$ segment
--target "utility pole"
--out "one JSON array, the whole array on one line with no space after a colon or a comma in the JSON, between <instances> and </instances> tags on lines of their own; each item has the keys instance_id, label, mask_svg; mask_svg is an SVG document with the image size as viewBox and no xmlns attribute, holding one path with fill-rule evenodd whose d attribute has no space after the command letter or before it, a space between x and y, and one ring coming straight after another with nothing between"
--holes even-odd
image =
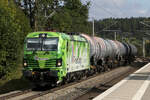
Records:
<instances>
[{"instance_id":1,"label":"utility pole","mask_svg":"<svg viewBox=\"0 0 150 100\"><path fill-rule=\"evenodd\" d=\"M93 38L95 34L94 31L94 17L93 19Z\"/></svg>"},{"instance_id":2,"label":"utility pole","mask_svg":"<svg viewBox=\"0 0 150 100\"><path fill-rule=\"evenodd\" d=\"M121 40L123 43L123 37L122 35Z\"/></svg>"},{"instance_id":3,"label":"utility pole","mask_svg":"<svg viewBox=\"0 0 150 100\"><path fill-rule=\"evenodd\" d=\"M145 38L143 36L143 57L145 57Z\"/></svg>"},{"instance_id":4,"label":"utility pole","mask_svg":"<svg viewBox=\"0 0 150 100\"><path fill-rule=\"evenodd\" d=\"M145 51L145 38L143 36L143 57L145 57L146 56ZM148 27L150 27L150 25L145 23L144 21L140 21L140 23ZM146 33L144 34L149 35L150 35L150 34Z\"/></svg>"},{"instance_id":5,"label":"utility pole","mask_svg":"<svg viewBox=\"0 0 150 100\"><path fill-rule=\"evenodd\" d=\"M114 40L117 40L116 31L114 35Z\"/></svg>"},{"instance_id":6,"label":"utility pole","mask_svg":"<svg viewBox=\"0 0 150 100\"><path fill-rule=\"evenodd\" d=\"M143 57L147 56L146 55L145 46L146 42L145 44L146 39L147 38L143 37ZM146 33L145 34L150 36L150 34Z\"/></svg>"},{"instance_id":7,"label":"utility pole","mask_svg":"<svg viewBox=\"0 0 150 100\"><path fill-rule=\"evenodd\" d=\"M34 19L35 20L34 25L34 31L37 31L38 29L37 22L38 18L37 20L38 12L37 0L35 0L35 11L36 9Z\"/></svg>"}]
</instances>

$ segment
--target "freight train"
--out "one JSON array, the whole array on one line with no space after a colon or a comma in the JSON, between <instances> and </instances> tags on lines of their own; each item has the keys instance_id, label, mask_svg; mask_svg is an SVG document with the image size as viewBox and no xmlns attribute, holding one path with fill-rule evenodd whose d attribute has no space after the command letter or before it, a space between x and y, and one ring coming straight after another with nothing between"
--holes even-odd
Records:
<instances>
[{"instance_id":1,"label":"freight train","mask_svg":"<svg viewBox=\"0 0 150 100\"><path fill-rule=\"evenodd\" d=\"M24 68L23 70L23 74L25 77L36 85L47 85L45 84L57 85L61 83L67 83L73 81L78 80L84 77L87 77L96 73L100 72L105 71L112 68L116 64L120 65L122 61L125 64L129 63L133 61L135 57L137 52L137 48L133 45L128 43L122 43L118 41L110 40L106 40L99 37L92 37L85 34L79 34L69 33L69 34L57 32L48 32L44 31L46 32L35 32L28 34L26 38L25 37L24 48L24 53L23 64Z\"/></svg>"}]
</instances>

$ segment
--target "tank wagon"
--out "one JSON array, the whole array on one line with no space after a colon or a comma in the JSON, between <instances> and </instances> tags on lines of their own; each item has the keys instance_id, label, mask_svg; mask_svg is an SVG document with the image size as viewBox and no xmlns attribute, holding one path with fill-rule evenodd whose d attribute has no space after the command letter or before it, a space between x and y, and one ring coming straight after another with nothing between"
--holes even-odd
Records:
<instances>
[{"instance_id":1,"label":"tank wagon","mask_svg":"<svg viewBox=\"0 0 150 100\"><path fill-rule=\"evenodd\" d=\"M35 32L28 34L26 38L25 39L24 46L24 50L23 67L24 65L23 74L24 76L31 81L36 85L44 85L48 84L53 85L57 85L61 83L64 83L73 81L78 80L85 76L93 75L94 73L103 71L108 70L108 69L113 67L116 62L119 63L122 61L126 63L133 61L137 51L136 47L134 45L126 43L122 43L118 41L109 40L105 40L99 37L91 37L85 34L77 34L79 35L72 34L68 34L56 32Z\"/></svg>"}]
</instances>

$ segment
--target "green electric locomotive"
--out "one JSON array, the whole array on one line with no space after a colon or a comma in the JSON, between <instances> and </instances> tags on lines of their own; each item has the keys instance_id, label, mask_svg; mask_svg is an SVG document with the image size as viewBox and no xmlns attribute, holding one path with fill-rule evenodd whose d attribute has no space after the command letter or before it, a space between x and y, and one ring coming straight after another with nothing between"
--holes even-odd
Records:
<instances>
[{"instance_id":1,"label":"green electric locomotive","mask_svg":"<svg viewBox=\"0 0 150 100\"><path fill-rule=\"evenodd\" d=\"M33 83L42 85L43 84L58 84L64 81L66 81L67 82L77 78L81 78L78 76L83 76L90 68L90 49L89 44L84 37L83 37L79 35L74 35L70 34L70 35L64 33L54 32L48 32L44 31L46 32L37 32L29 33L25 39L24 46L24 53L23 66L24 64L23 74L26 78L33 82Z\"/></svg>"}]
</instances>

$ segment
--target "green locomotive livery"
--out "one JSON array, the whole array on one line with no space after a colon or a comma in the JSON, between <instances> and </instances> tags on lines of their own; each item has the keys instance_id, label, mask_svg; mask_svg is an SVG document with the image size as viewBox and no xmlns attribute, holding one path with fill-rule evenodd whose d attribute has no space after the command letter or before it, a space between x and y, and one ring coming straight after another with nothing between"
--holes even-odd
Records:
<instances>
[{"instance_id":1,"label":"green locomotive livery","mask_svg":"<svg viewBox=\"0 0 150 100\"><path fill-rule=\"evenodd\" d=\"M69 81L74 78L72 77L75 76L71 74L78 74L78 72L91 69L90 68L90 46L86 39L83 37L79 35L68 35L64 33L54 32L48 32L44 31L46 32L35 32L28 34L25 40L24 45L24 58L23 63L24 67L23 71L23 75L27 78L33 82L37 84L47 83L52 84L56 84L60 83L64 80Z\"/></svg>"}]
</instances>

